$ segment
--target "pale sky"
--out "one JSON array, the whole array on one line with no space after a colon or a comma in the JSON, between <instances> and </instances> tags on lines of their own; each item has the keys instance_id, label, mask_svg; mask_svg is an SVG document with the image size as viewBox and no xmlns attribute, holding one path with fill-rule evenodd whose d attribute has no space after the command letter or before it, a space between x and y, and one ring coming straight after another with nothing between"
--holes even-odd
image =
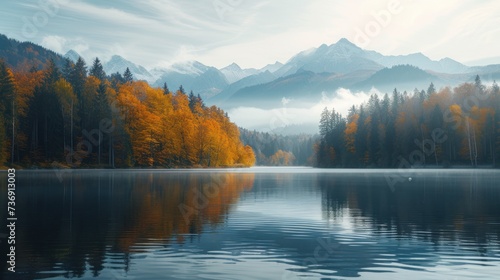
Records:
<instances>
[{"instance_id":1,"label":"pale sky","mask_svg":"<svg viewBox=\"0 0 500 280\"><path fill-rule=\"evenodd\" d=\"M439 1L433 0L373 0L367 1L309 0L197 0L183 1L161 0L128 1L116 0L44 0L38 1L16 0L0 0L0 33L21 41L31 41L63 54L73 48L88 60L96 56L105 61L113 54L118 54L147 68L162 66L185 60L197 60L209 66L223 67L235 62L245 68L252 67L259 68L276 61L285 62L298 52L325 44L333 44L343 37L365 49L375 50L386 55L395 55L421 52L433 59L448 57L470 65L500 63L500 0L488 0Z\"/></svg>"}]
</instances>

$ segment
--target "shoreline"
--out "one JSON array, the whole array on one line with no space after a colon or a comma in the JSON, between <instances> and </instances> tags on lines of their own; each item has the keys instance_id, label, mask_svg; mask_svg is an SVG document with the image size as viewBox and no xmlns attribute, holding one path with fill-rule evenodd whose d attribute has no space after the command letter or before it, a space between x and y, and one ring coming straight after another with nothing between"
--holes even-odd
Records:
<instances>
[{"instance_id":1,"label":"shoreline","mask_svg":"<svg viewBox=\"0 0 500 280\"><path fill-rule=\"evenodd\" d=\"M176 167L172 168L156 167L120 167L116 168L102 167L63 168L58 168L30 167L28 168L16 166L12 167L0 166L0 172L6 172L8 169L13 168L17 171L40 171L63 170L67 171L92 170L100 170L121 171L125 170L136 171L146 170L155 171L193 171L216 170L232 170L236 169L239 170L262 169L298 169L319 170L352 171L361 171L366 170L375 171L377 170L386 172L389 171L397 171L401 172L408 171L419 171L458 170L500 170L500 167L489 166L479 166L475 167L467 166L439 167L425 167L421 166L408 168L373 168L369 167L363 168L328 168L309 166L232 166L210 167Z\"/></svg>"}]
</instances>

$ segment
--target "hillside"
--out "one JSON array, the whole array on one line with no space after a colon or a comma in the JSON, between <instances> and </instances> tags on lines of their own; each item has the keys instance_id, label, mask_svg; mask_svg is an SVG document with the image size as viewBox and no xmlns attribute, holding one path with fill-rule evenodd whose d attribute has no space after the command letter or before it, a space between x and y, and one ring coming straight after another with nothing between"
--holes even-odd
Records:
<instances>
[{"instance_id":1,"label":"hillside","mask_svg":"<svg viewBox=\"0 0 500 280\"><path fill-rule=\"evenodd\" d=\"M20 42L16 40L7 38L4 34L0 34L0 60L2 60L10 67L16 69L29 69L34 66L37 69L42 69L52 58L58 67L62 67L64 64L64 57L52 51L30 42Z\"/></svg>"}]
</instances>

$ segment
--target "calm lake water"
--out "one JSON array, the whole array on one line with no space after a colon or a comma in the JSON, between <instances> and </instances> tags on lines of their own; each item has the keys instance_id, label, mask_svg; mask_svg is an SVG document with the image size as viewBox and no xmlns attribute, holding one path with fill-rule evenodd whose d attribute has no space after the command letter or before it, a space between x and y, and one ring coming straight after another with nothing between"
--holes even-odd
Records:
<instances>
[{"instance_id":1,"label":"calm lake water","mask_svg":"<svg viewBox=\"0 0 500 280\"><path fill-rule=\"evenodd\" d=\"M18 171L16 199L16 274L4 273L4 279L64 279L68 278L137 279L384 279L498 279L500 272L500 172L492 170L418 170L405 172L382 170L327 170L307 168L253 168L237 170L139 170L79 170L64 174L61 182L54 171ZM6 172L0 174L0 220L6 225ZM6 271L6 238L0 238L1 270ZM386 178L393 175L402 176L396 185ZM0 234L5 234L7 230L3 225Z\"/></svg>"}]
</instances>

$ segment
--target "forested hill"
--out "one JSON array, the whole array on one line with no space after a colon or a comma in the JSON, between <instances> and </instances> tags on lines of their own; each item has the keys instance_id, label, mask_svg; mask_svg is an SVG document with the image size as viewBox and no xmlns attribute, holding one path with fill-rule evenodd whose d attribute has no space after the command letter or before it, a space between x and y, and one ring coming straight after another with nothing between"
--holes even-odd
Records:
<instances>
[{"instance_id":1,"label":"forested hill","mask_svg":"<svg viewBox=\"0 0 500 280\"><path fill-rule=\"evenodd\" d=\"M412 94L398 92L396 88L391 97L387 94L381 99L373 94L366 104L352 107L347 117L342 116L333 109L325 109L321 115L320 128L321 139L316 146L317 165L323 167L393 167L404 168L430 166L446 167L451 166L498 166L500 162L500 88L495 82L490 86L484 86L478 75L473 83L465 83L453 89L446 88L436 91L432 83L427 91L416 91Z\"/></svg>"},{"instance_id":2,"label":"forested hill","mask_svg":"<svg viewBox=\"0 0 500 280\"><path fill-rule=\"evenodd\" d=\"M134 81L131 73L106 75L99 60L95 60L89 70L81 58L74 64L67 59L63 68L58 67L51 58L41 71L32 66L28 72L24 69L10 69L4 62L0 62L0 165L36 167L131 167L250 166L256 161L251 147L241 144L238 129L221 109L214 106L206 107L201 99L193 94L187 95L182 88L172 93L168 88L152 88L144 81Z\"/></svg>"},{"instance_id":3,"label":"forested hill","mask_svg":"<svg viewBox=\"0 0 500 280\"><path fill-rule=\"evenodd\" d=\"M8 67L14 70L18 70L27 71L31 68L35 68L37 70L43 69L46 64L52 59L58 67L63 67L65 62L63 56L31 42L21 42L11 39L0 33L0 57Z\"/></svg>"}]
</instances>

